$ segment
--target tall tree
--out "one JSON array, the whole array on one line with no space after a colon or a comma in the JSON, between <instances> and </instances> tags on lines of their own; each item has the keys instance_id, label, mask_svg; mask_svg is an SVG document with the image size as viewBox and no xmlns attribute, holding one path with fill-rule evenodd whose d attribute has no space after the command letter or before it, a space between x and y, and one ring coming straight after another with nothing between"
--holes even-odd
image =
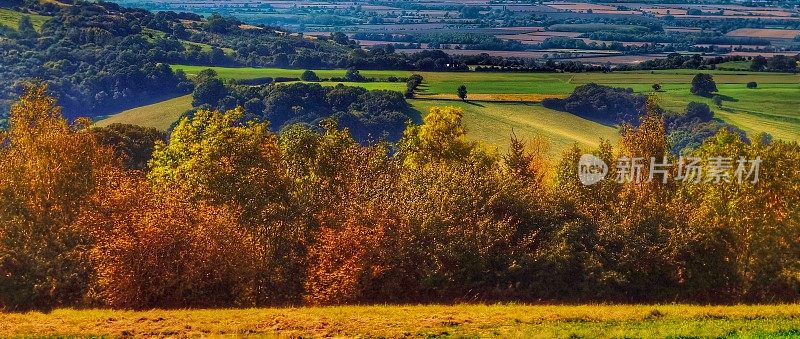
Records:
<instances>
[{"instance_id":1,"label":"tall tree","mask_svg":"<svg viewBox=\"0 0 800 339\"><path fill-rule=\"evenodd\" d=\"M63 305L73 305L80 301L86 292L92 272L86 255L91 242L87 234L73 225L89 196L115 167L111 150L97 145L92 134L87 132L80 123L70 126L62 116L54 98L48 95L46 86L30 85L11 111L9 130L3 134L0 149L0 163L3 169L0 173L0 306L9 309L32 308L47 308Z\"/></svg>"}]
</instances>

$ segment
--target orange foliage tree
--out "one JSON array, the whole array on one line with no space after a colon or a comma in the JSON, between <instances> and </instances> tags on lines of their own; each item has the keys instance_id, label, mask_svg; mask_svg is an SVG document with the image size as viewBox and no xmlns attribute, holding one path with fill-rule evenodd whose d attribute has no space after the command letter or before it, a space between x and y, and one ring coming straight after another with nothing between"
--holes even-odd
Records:
<instances>
[{"instance_id":1,"label":"orange foliage tree","mask_svg":"<svg viewBox=\"0 0 800 339\"><path fill-rule=\"evenodd\" d=\"M92 135L84 129L82 124L68 125L54 99L46 94L47 86L29 85L25 93L12 108L10 114L10 127L0 138L0 240L0 306L12 309L33 307L40 308L75 304L83 298L92 271L86 254L91 245L90 239L72 225L107 170L117 165L110 150L97 145Z\"/></svg>"},{"instance_id":2,"label":"orange foliage tree","mask_svg":"<svg viewBox=\"0 0 800 339\"><path fill-rule=\"evenodd\" d=\"M90 232L97 241L90 253L96 272L94 292L103 304L119 308L248 306L255 305L256 297L258 261L261 257L256 241L237 223L237 213L228 209L182 199L180 195L172 195L154 192L148 183L141 179L122 173L113 182L103 188L91 199L92 209L83 215L78 223Z\"/></svg>"}]
</instances>

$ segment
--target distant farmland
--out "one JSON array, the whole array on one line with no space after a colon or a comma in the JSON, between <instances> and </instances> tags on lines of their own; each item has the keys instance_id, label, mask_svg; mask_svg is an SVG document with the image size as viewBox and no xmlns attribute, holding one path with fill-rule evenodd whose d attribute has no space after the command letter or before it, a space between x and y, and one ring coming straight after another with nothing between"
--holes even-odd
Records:
<instances>
[{"instance_id":1,"label":"distant farmland","mask_svg":"<svg viewBox=\"0 0 800 339\"><path fill-rule=\"evenodd\" d=\"M800 114L796 111L800 102L800 76L793 74L738 71L705 71L713 74L722 95L728 97L721 107L716 107L711 99L692 95L688 89L696 70L666 70L664 71L597 73L537 73L417 72L425 78L412 105L423 113L432 105L454 105L464 108L467 114L465 120L472 136L502 148L506 146L511 130L547 135L556 150L573 141L590 147L601 136L611 139L613 128L594 123L567 123L571 128L564 130L564 122L571 121L561 113L545 109L536 103L547 97L562 97L568 95L576 86L591 83L630 88L638 92L656 95L661 106L674 111L682 111L690 101L709 103L718 117L740 127L752 135L765 131L780 139L800 141ZM135 109L110 118L101 123L128 122L163 128L167 127L189 106L189 98L181 98ZM269 77L299 77L304 70L264 68L236 68L212 67L223 78L240 80ZM404 82L385 82L388 77L409 77L412 71L360 71L365 76L380 80L376 82L342 84L372 89L405 90ZM456 100L456 90L461 85L468 87L470 105ZM316 70L317 75L324 78L344 76L345 70ZM191 76L208 67L175 65L175 69L181 69ZM747 89L745 84L751 81L758 82L758 89ZM651 87L655 83L662 85L662 92L654 93ZM541 121L562 122L549 128ZM579 136L574 131L583 131L592 141ZM340 82L324 82L323 85L335 85ZM746 67L742 64L733 67Z\"/></svg>"},{"instance_id":2,"label":"distant farmland","mask_svg":"<svg viewBox=\"0 0 800 339\"><path fill-rule=\"evenodd\" d=\"M746 28L742 28L730 32L725 35L731 36L750 37L769 38L792 39L800 35L800 30L780 29L764 29Z\"/></svg>"}]
</instances>

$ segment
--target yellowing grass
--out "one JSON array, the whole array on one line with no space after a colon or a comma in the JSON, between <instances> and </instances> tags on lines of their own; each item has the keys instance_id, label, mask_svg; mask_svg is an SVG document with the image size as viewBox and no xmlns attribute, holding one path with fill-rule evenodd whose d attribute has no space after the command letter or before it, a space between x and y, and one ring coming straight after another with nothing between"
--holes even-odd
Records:
<instances>
[{"instance_id":1,"label":"yellowing grass","mask_svg":"<svg viewBox=\"0 0 800 339\"><path fill-rule=\"evenodd\" d=\"M107 126L114 123L120 123L138 125L148 127L153 127L165 131L181 116L181 114L192 108L192 94L183 96L144 106L124 111L101 120L96 123L97 126Z\"/></svg>"},{"instance_id":2,"label":"yellowing grass","mask_svg":"<svg viewBox=\"0 0 800 339\"><path fill-rule=\"evenodd\" d=\"M599 145L601 139L607 139L615 145L619 137L616 127L603 125L565 112L561 112L545 108L538 104L514 102L510 103L475 101L463 102L459 100L430 100L416 99L411 101L413 107L423 114L427 114L431 106L454 106L464 110L463 120L467 129L467 136L475 140L479 140L497 148L502 153L508 148L512 134L526 142L543 139L547 141L550 147L549 154L557 159L563 150L575 144L586 150L593 149Z\"/></svg>"},{"instance_id":3,"label":"yellowing grass","mask_svg":"<svg viewBox=\"0 0 800 339\"><path fill-rule=\"evenodd\" d=\"M498 304L494 305L466 305L350 306L287 308L196 310L154 310L139 312L129 311L61 309L47 314L38 312L22 313L0 313L0 336L203 336L234 335L324 336L347 337L357 336L376 337L432 336L475 337L650 337L795 336L800 335L800 305L729 306L657 305L610 305L538 306Z\"/></svg>"},{"instance_id":4,"label":"yellowing grass","mask_svg":"<svg viewBox=\"0 0 800 339\"><path fill-rule=\"evenodd\" d=\"M491 94L479 93L477 94L469 94L467 99L477 101L504 102L516 102L539 103L543 100L549 98L562 98L567 95L551 94ZM461 100L455 94L432 94L430 95L422 94L418 96L423 99Z\"/></svg>"}]
</instances>

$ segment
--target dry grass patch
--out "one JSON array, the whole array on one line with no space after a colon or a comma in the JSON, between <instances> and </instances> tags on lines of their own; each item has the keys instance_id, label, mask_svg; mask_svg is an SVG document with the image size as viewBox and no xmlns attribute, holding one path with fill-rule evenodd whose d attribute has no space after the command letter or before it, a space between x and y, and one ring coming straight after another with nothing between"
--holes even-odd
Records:
<instances>
[{"instance_id":1,"label":"dry grass patch","mask_svg":"<svg viewBox=\"0 0 800 339\"><path fill-rule=\"evenodd\" d=\"M352 306L248 309L121 311L107 310L56 310L50 313L0 313L0 336L177 336L262 335L298 336L375 337L467 336L474 337L563 337L574 336L605 337L732 336L789 336L800 334L800 305L738 306L646 305L608 305L538 306L498 304L494 305L464 305Z\"/></svg>"}]
</instances>

